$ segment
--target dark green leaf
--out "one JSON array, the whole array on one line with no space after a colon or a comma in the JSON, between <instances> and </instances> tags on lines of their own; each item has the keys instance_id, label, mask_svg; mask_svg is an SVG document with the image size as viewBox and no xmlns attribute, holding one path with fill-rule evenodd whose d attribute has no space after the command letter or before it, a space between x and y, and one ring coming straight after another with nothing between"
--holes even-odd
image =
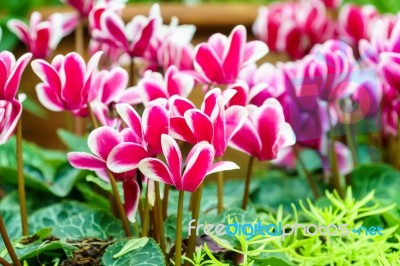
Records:
<instances>
[{"instance_id":1,"label":"dark green leaf","mask_svg":"<svg viewBox=\"0 0 400 266\"><path fill-rule=\"evenodd\" d=\"M85 152L89 152L90 154L90 151L87 144L87 137L76 136L76 135L66 130L62 129L57 129L57 133L62 142L66 145L69 150L74 151Z\"/></svg>"},{"instance_id":2,"label":"dark green leaf","mask_svg":"<svg viewBox=\"0 0 400 266\"><path fill-rule=\"evenodd\" d=\"M107 239L111 237L115 238L119 238L124 236L124 231L120 220L117 219L110 214L104 211L100 210L89 210L77 214L68 218L58 225L54 230L54 235L61 238L75 239L79 239L87 237L90 237L103 239Z\"/></svg>"},{"instance_id":3,"label":"dark green leaf","mask_svg":"<svg viewBox=\"0 0 400 266\"><path fill-rule=\"evenodd\" d=\"M164 257L159 247L153 239L149 239L146 245L141 248L133 250L118 258L114 258L114 255L121 251L121 250L129 240L118 241L106 249L106 250L103 256L102 261L105 266L159 266L166 265Z\"/></svg>"}]
</instances>

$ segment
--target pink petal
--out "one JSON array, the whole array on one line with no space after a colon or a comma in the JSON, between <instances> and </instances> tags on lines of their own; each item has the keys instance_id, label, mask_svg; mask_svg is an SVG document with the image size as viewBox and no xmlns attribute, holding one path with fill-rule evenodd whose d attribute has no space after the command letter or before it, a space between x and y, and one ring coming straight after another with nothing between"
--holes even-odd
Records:
<instances>
[{"instance_id":1,"label":"pink petal","mask_svg":"<svg viewBox=\"0 0 400 266\"><path fill-rule=\"evenodd\" d=\"M139 139L143 139L142 126L141 119L140 117L134 108L128 104L124 103L122 103L116 105L116 109L118 113L122 119L127 125L127 126L131 128L136 135L137 135Z\"/></svg>"},{"instance_id":2,"label":"pink petal","mask_svg":"<svg viewBox=\"0 0 400 266\"><path fill-rule=\"evenodd\" d=\"M255 62L260 59L267 54L269 50L267 45L264 42L260 41L252 41L245 44L244 55L243 62L241 66L242 67Z\"/></svg>"},{"instance_id":3,"label":"pink petal","mask_svg":"<svg viewBox=\"0 0 400 266\"><path fill-rule=\"evenodd\" d=\"M54 68L52 68L54 67L44 60L40 59L39 59L32 61L31 66L36 75L50 86L58 93L56 94L61 94L61 81L57 72Z\"/></svg>"},{"instance_id":4,"label":"pink petal","mask_svg":"<svg viewBox=\"0 0 400 266\"><path fill-rule=\"evenodd\" d=\"M110 127L104 126L93 130L88 137L88 144L89 148L92 152L92 153L106 161L112 149L117 145L123 141L123 137L118 131ZM116 173L117 171L112 170Z\"/></svg>"},{"instance_id":5,"label":"pink petal","mask_svg":"<svg viewBox=\"0 0 400 266\"><path fill-rule=\"evenodd\" d=\"M2 120L0 120L0 144L5 144L3 143L7 142L14 132L15 129L20 118L22 111L22 106L20 102L16 100L13 99L13 100L9 102L9 101L0 100L0 107L3 111L4 113L2 117Z\"/></svg>"},{"instance_id":6,"label":"pink petal","mask_svg":"<svg viewBox=\"0 0 400 266\"><path fill-rule=\"evenodd\" d=\"M140 161L145 158L149 157L149 154L142 145L139 144L126 142L127 143L122 143L114 147L110 153L107 160L107 167L112 171L116 173L120 173L129 171L137 168Z\"/></svg>"},{"instance_id":7,"label":"pink petal","mask_svg":"<svg viewBox=\"0 0 400 266\"><path fill-rule=\"evenodd\" d=\"M0 98L3 99L5 98L4 92L6 81L7 83L8 73L7 66L0 60Z\"/></svg>"},{"instance_id":8,"label":"pink petal","mask_svg":"<svg viewBox=\"0 0 400 266\"><path fill-rule=\"evenodd\" d=\"M64 106L62 101L60 99L58 94L57 96L57 91L53 88L55 87L51 87L48 85L43 83L36 85L36 91L38 99L43 106L52 111L56 112L64 110Z\"/></svg>"},{"instance_id":9,"label":"pink petal","mask_svg":"<svg viewBox=\"0 0 400 266\"><path fill-rule=\"evenodd\" d=\"M165 91L156 80L144 79L139 82L138 87L139 88L144 102L149 102L159 98L168 98L168 96Z\"/></svg>"},{"instance_id":10,"label":"pink petal","mask_svg":"<svg viewBox=\"0 0 400 266\"><path fill-rule=\"evenodd\" d=\"M125 210L128 220L132 223L134 223L137 210L140 199L140 188L138 184L135 179L132 178L123 182L124 200L125 200L124 207L125 205Z\"/></svg>"},{"instance_id":11,"label":"pink petal","mask_svg":"<svg viewBox=\"0 0 400 266\"><path fill-rule=\"evenodd\" d=\"M173 179L174 185L176 187L181 187L182 185L181 177L182 165L182 157L180 149L178 145L174 139L168 135L164 134L163 134L161 138L162 138L162 145L163 153L165 157Z\"/></svg>"},{"instance_id":12,"label":"pink petal","mask_svg":"<svg viewBox=\"0 0 400 266\"><path fill-rule=\"evenodd\" d=\"M217 99L221 96L221 91L218 87L207 92L204 98L201 108L202 111L213 120L214 120L217 115L218 111Z\"/></svg>"},{"instance_id":13,"label":"pink petal","mask_svg":"<svg viewBox=\"0 0 400 266\"><path fill-rule=\"evenodd\" d=\"M167 110L163 106L157 105L153 105L147 107L144 111L142 118L142 124L144 136L148 149L151 154L160 154L162 151L161 142L161 138L162 134L168 134L169 128L169 119Z\"/></svg>"},{"instance_id":14,"label":"pink petal","mask_svg":"<svg viewBox=\"0 0 400 266\"><path fill-rule=\"evenodd\" d=\"M211 167L212 163L214 159L214 151L213 146L204 141L195 145L190 152L188 156L185 170L182 179L182 184L183 184L181 188L177 187L178 190L183 190L192 192L196 190L200 185L203 181L208 171Z\"/></svg>"},{"instance_id":15,"label":"pink petal","mask_svg":"<svg viewBox=\"0 0 400 266\"><path fill-rule=\"evenodd\" d=\"M10 19L7 23L7 25L8 29L16 35L25 45L29 45L30 41L29 32L28 26L23 22L17 19Z\"/></svg>"},{"instance_id":16,"label":"pink petal","mask_svg":"<svg viewBox=\"0 0 400 266\"><path fill-rule=\"evenodd\" d=\"M182 140L189 143L193 144L197 143L197 139L196 138L187 124L185 118L183 117L171 117L170 120L170 135L175 138L178 139Z\"/></svg>"},{"instance_id":17,"label":"pink petal","mask_svg":"<svg viewBox=\"0 0 400 266\"><path fill-rule=\"evenodd\" d=\"M188 110L185 114L184 116L187 124L193 134L197 140L199 142L204 140L210 143L213 141L214 131L213 125L209 118L203 113L200 111L195 109L193 110Z\"/></svg>"},{"instance_id":18,"label":"pink petal","mask_svg":"<svg viewBox=\"0 0 400 266\"><path fill-rule=\"evenodd\" d=\"M214 163L210 168L207 173L207 175L218 172L232 170L239 169L239 166L236 164L232 162L228 161L219 161L221 162Z\"/></svg>"},{"instance_id":19,"label":"pink petal","mask_svg":"<svg viewBox=\"0 0 400 266\"><path fill-rule=\"evenodd\" d=\"M153 180L159 182L165 183L170 185L174 185L171 173L167 167L163 162L158 159L151 158L147 158L140 161L140 162L138 166L139 169L144 176Z\"/></svg>"},{"instance_id":20,"label":"pink petal","mask_svg":"<svg viewBox=\"0 0 400 266\"><path fill-rule=\"evenodd\" d=\"M76 168L81 169L91 170L94 171L106 168L106 162L97 157L91 154L83 152L71 152L69 153L68 154L68 159L71 165Z\"/></svg>"},{"instance_id":21,"label":"pink petal","mask_svg":"<svg viewBox=\"0 0 400 266\"><path fill-rule=\"evenodd\" d=\"M117 96L120 93L125 89L128 83L128 78L129 80L128 73L123 68L119 67L114 67L108 74L103 86L102 102L106 103L107 104L111 103Z\"/></svg>"},{"instance_id":22,"label":"pink petal","mask_svg":"<svg viewBox=\"0 0 400 266\"><path fill-rule=\"evenodd\" d=\"M222 84L224 80L223 72L221 63L216 54L205 44L200 44L196 49L194 59L194 63L195 69L203 74L207 78L209 82L213 82L218 84Z\"/></svg>"},{"instance_id":23,"label":"pink petal","mask_svg":"<svg viewBox=\"0 0 400 266\"><path fill-rule=\"evenodd\" d=\"M232 106L225 110L226 137L226 139L228 143L231 139L237 132L242 127L246 120L248 115L248 112L245 107L239 106Z\"/></svg>"},{"instance_id":24,"label":"pink petal","mask_svg":"<svg viewBox=\"0 0 400 266\"><path fill-rule=\"evenodd\" d=\"M275 159L279 148L277 144L280 136L280 131L285 122L282 108L279 102L275 98L270 98L259 108L255 112L253 116L253 121L254 125L257 130L261 140L262 140L262 146L260 159L264 160L268 160Z\"/></svg>"},{"instance_id":25,"label":"pink petal","mask_svg":"<svg viewBox=\"0 0 400 266\"><path fill-rule=\"evenodd\" d=\"M119 97L118 102L123 103L127 103L133 105L135 105L143 102L140 95L136 89L137 88L130 88L125 90L120 94L120 99Z\"/></svg>"},{"instance_id":26,"label":"pink petal","mask_svg":"<svg viewBox=\"0 0 400 266\"><path fill-rule=\"evenodd\" d=\"M131 56L143 56L150 42L151 37L152 37L155 30L156 24L156 19L152 18L143 29L140 36L138 40L135 40L136 42L134 46L133 50L129 51L131 52Z\"/></svg>"},{"instance_id":27,"label":"pink petal","mask_svg":"<svg viewBox=\"0 0 400 266\"><path fill-rule=\"evenodd\" d=\"M175 116L183 116L186 111L191 109L195 109L196 108L194 104L189 100L183 97L175 96L174 96L170 98L170 104L169 109L172 117Z\"/></svg>"},{"instance_id":28,"label":"pink petal","mask_svg":"<svg viewBox=\"0 0 400 266\"><path fill-rule=\"evenodd\" d=\"M240 69L240 65L243 60L244 48L246 40L246 30L244 26L240 25L236 26L229 37L228 46L225 47L223 61L223 69L226 81L233 82L236 78Z\"/></svg>"},{"instance_id":29,"label":"pink petal","mask_svg":"<svg viewBox=\"0 0 400 266\"><path fill-rule=\"evenodd\" d=\"M19 58L15 64L9 76L9 78L5 88L5 99L10 100L14 99L19 88L20 80L23 72L26 66L29 62L32 57L32 53L26 53Z\"/></svg>"},{"instance_id":30,"label":"pink petal","mask_svg":"<svg viewBox=\"0 0 400 266\"><path fill-rule=\"evenodd\" d=\"M257 157L258 158L261 151L261 147L262 145L257 131L252 123L248 118L243 125L240 130L238 130L229 143L229 147L230 146L235 149L243 152L251 156Z\"/></svg>"},{"instance_id":31,"label":"pink petal","mask_svg":"<svg viewBox=\"0 0 400 266\"><path fill-rule=\"evenodd\" d=\"M120 16L114 12L110 11L106 11L101 18L101 27L107 31L107 33L110 37L110 38L119 43L119 45L127 49L128 45L126 37L124 32L125 28L125 25Z\"/></svg>"},{"instance_id":32,"label":"pink petal","mask_svg":"<svg viewBox=\"0 0 400 266\"><path fill-rule=\"evenodd\" d=\"M47 58L50 54L51 53L50 46L51 30L51 26L49 22L42 22L38 28L37 29L36 34L36 38L37 39L33 40L32 47L32 53L34 54L35 58L39 58L43 59Z\"/></svg>"},{"instance_id":33,"label":"pink petal","mask_svg":"<svg viewBox=\"0 0 400 266\"><path fill-rule=\"evenodd\" d=\"M64 59L63 66L64 68L62 72L65 81L62 92L62 97L67 103L70 109L82 108L82 104L87 104L82 97L82 90L84 86L85 71L86 69L85 63L83 59L79 54L73 52L66 55Z\"/></svg>"}]
</instances>

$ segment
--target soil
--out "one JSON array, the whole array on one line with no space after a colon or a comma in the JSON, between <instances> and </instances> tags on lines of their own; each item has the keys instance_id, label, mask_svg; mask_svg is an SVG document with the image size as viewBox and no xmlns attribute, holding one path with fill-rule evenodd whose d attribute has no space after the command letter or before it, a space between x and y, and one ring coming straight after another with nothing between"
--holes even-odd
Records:
<instances>
[{"instance_id":1,"label":"soil","mask_svg":"<svg viewBox=\"0 0 400 266\"><path fill-rule=\"evenodd\" d=\"M61 262L59 266L77 266L75 265L84 266L94 266L101 265L101 259L104 253L106 248L114 242L112 239L106 240L99 239L95 238L87 238L77 241L67 241L67 242L75 245L79 248L73 252L73 257Z\"/></svg>"}]
</instances>

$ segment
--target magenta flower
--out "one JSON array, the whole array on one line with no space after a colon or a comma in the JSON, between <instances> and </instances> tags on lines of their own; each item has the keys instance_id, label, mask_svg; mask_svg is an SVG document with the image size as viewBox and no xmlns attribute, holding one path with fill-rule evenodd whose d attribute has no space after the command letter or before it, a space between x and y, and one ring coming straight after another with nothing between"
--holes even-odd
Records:
<instances>
[{"instance_id":1,"label":"magenta flower","mask_svg":"<svg viewBox=\"0 0 400 266\"><path fill-rule=\"evenodd\" d=\"M92 31L92 36L96 39L123 49L130 57L144 57L149 47L149 45L160 19L157 15L151 15L155 12L154 9L157 9L157 5L151 9L149 18L140 15L134 17L126 26L121 17L113 10L106 10L100 14L100 26L99 30L96 25Z\"/></svg>"},{"instance_id":2,"label":"magenta flower","mask_svg":"<svg viewBox=\"0 0 400 266\"><path fill-rule=\"evenodd\" d=\"M257 67L257 64L252 64L246 67L241 71L239 75L239 79L245 81L248 87L248 96L241 96L247 89L243 87L245 85L239 81L237 85L233 84L229 87L238 91L233 97L229 104L232 104L232 101L237 104L242 103L244 98L247 98L246 103L244 106L251 103L257 106L261 106L267 98L275 98L279 100L284 96L285 92L285 86L282 71L282 64L279 64L276 66L269 63L265 63Z\"/></svg>"},{"instance_id":3,"label":"magenta flower","mask_svg":"<svg viewBox=\"0 0 400 266\"><path fill-rule=\"evenodd\" d=\"M157 28L153 38L152 38L149 49L149 53L145 56L149 63L148 69L157 70L161 67L165 71L172 65L176 66L180 70L193 70L193 47L191 43L194 33L196 29L194 25L178 25L178 19L172 16L170 25L161 25Z\"/></svg>"},{"instance_id":4,"label":"magenta flower","mask_svg":"<svg viewBox=\"0 0 400 266\"><path fill-rule=\"evenodd\" d=\"M86 115L86 105L89 99L91 92L94 74L96 70L102 53L98 52L91 58L87 65L79 54L72 52L65 56L59 55L54 58L51 64L41 59L34 60L31 65L34 71L43 82L36 86L36 90L39 100L43 106L52 111L69 111L76 115Z\"/></svg>"},{"instance_id":5,"label":"magenta flower","mask_svg":"<svg viewBox=\"0 0 400 266\"><path fill-rule=\"evenodd\" d=\"M164 79L160 73L156 72L146 71L143 77L139 82L136 89L138 90L142 97L144 103L148 103L148 102L159 98L163 98L167 99L174 95L178 95L184 97L188 97L194 87L194 79L189 75L179 71L175 66L170 66L166 71Z\"/></svg>"},{"instance_id":6,"label":"magenta flower","mask_svg":"<svg viewBox=\"0 0 400 266\"><path fill-rule=\"evenodd\" d=\"M240 70L247 65L253 63L264 56L268 51L268 47L263 43L259 41L253 41L246 43L247 34L245 26L239 25L233 29L229 37L227 37L221 34L215 34L210 37L207 43L202 43L196 46L194 54L194 66L199 75L198 77L202 83L207 84L211 83L216 84L229 84L235 82Z\"/></svg>"},{"instance_id":7,"label":"magenta flower","mask_svg":"<svg viewBox=\"0 0 400 266\"><path fill-rule=\"evenodd\" d=\"M23 55L16 61L16 60L13 54L7 51L4 51L0 53L0 123L0 144L3 144L10 138L14 131L22 112L22 105L16 98L22 74L33 54L28 53Z\"/></svg>"},{"instance_id":8,"label":"magenta flower","mask_svg":"<svg viewBox=\"0 0 400 266\"><path fill-rule=\"evenodd\" d=\"M270 98L264 102L264 103L260 108L253 105L249 105L248 108L250 114L249 117L244 124L233 137L229 145L236 149L255 157L260 161L267 160L271 160L276 158L278 153L281 149L285 148L294 144L296 140L294 133L291 127L285 120L282 107L276 99Z\"/></svg>"},{"instance_id":9,"label":"magenta flower","mask_svg":"<svg viewBox=\"0 0 400 266\"><path fill-rule=\"evenodd\" d=\"M379 63L380 57L381 52L389 52L400 53L400 17L395 17L385 16L377 20L371 27L371 37L367 40L361 40L359 43L359 48L360 54L362 59L368 63L374 66Z\"/></svg>"},{"instance_id":10,"label":"magenta flower","mask_svg":"<svg viewBox=\"0 0 400 266\"><path fill-rule=\"evenodd\" d=\"M322 0L322 1L327 8L335 9L339 8L339 7L342 2L342 0Z\"/></svg>"},{"instance_id":11,"label":"magenta flower","mask_svg":"<svg viewBox=\"0 0 400 266\"><path fill-rule=\"evenodd\" d=\"M340 10L338 21L339 30L341 35L342 39L353 46L357 46L360 40L364 39L367 40L370 38L371 32L371 28L373 24L379 16L379 12L372 5L360 6L349 4L345 4Z\"/></svg>"},{"instance_id":12,"label":"magenta flower","mask_svg":"<svg viewBox=\"0 0 400 266\"><path fill-rule=\"evenodd\" d=\"M188 142L194 138L197 142L204 141L204 140L212 144L215 150L215 155L219 157L223 156L230 141L245 123L248 113L245 107L239 106L231 106L225 109L225 106L230 97L223 97L220 89L213 89L206 94L202 105L201 110L195 109L190 109L185 112L184 115L185 120L192 134L182 136L184 140Z\"/></svg>"},{"instance_id":13,"label":"magenta flower","mask_svg":"<svg viewBox=\"0 0 400 266\"><path fill-rule=\"evenodd\" d=\"M211 145L205 141L200 142L193 147L186 158L186 162L183 166L182 158L182 154L175 140L168 135L164 134L162 136L162 148L167 164L158 159L152 158L143 159L139 164L139 170L147 177L156 181L165 183L174 186L177 190L193 192L200 186L206 176L212 173L229 170L238 169L239 167L232 162L223 161L213 164L215 153L212 145Z\"/></svg>"},{"instance_id":14,"label":"magenta flower","mask_svg":"<svg viewBox=\"0 0 400 266\"><path fill-rule=\"evenodd\" d=\"M107 106L111 109L114 107L113 105L120 103L137 104L141 102L140 96L135 88L127 88L129 78L128 74L126 70L120 67L115 67L110 70L102 70L94 74L94 78L92 87L97 88L90 91L89 100L102 103Z\"/></svg>"},{"instance_id":15,"label":"magenta flower","mask_svg":"<svg viewBox=\"0 0 400 266\"><path fill-rule=\"evenodd\" d=\"M394 89L400 94L400 55L399 53L385 52L380 54L380 61L378 67L380 71L381 75L386 83L388 85Z\"/></svg>"},{"instance_id":16,"label":"magenta flower","mask_svg":"<svg viewBox=\"0 0 400 266\"><path fill-rule=\"evenodd\" d=\"M353 163L351 153L347 146L342 143L338 141L335 141L335 147L334 147L338 164L338 170L340 175L346 175L350 173L353 169ZM272 164L284 167L287 169L293 170L296 169L297 161L297 157L292 147L291 147L280 150L278 154L277 158L271 161ZM321 161L321 165L324 171L325 177L330 177L331 173L330 165L329 160L327 154L322 154L321 152L317 151L318 156ZM301 152L302 148L298 146L298 152Z\"/></svg>"},{"instance_id":17,"label":"magenta flower","mask_svg":"<svg viewBox=\"0 0 400 266\"><path fill-rule=\"evenodd\" d=\"M72 152L68 153L68 159L71 165L76 168L95 171L99 178L109 182L109 179L107 171L107 160L113 148L129 139L129 130L125 130L121 132L109 127L101 127L94 130L89 134L88 143L89 148L92 154L84 152ZM135 215L137 208L140 195L140 189L135 179L136 175L136 169L132 169L132 170L113 174L117 181L122 181L123 185L125 202L125 207L127 215L130 221L134 222ZM136 147L135 152L128 155L128 159L132 162L136 161L137 166L140 160L147 157L148 153L141 145L133 143L129 143Z\"/></svg>"},{"instance_id":18,"label":"magenta flower","mask_svg":"<svg viewBox=\"0 0 400 266\"><path fill-rule=\"evenodd\" d=\"M335 37L335 30L334 23L327 17L326 8L322 2L318 0L293 2L278 3L274 3L266 7L260 8L258 15L253 25L253 31L257 38L265 42L272 51L287 52L291 58L298 59L304 56L315 44L324 42Z\"/></svg>"},{"instance_id":19,"label":"magenta flower","mask_svg":"<svg viewBox=\"0 0 400 266\"><path fill-rule=\"evenodd\" d=\"M162 153L161 142L161 134L168 134L169 130L169 120L167 110L162 105L153 105L146 107L141 118L133 107L127 104L122 103L116 105L117 112L128 127L131 133L129 141L133 143L125 143L117 146L112 152L108 160L107 164L110 169L115 172L124 172L137 168L137 163L130 160L129 154L134 153L138 144L144 147L151 157Z\"/></svg>"},{"instance_id":20,"label":"magenta flower","mask_svg":"<svg viewBox=\"0 0 400 266\"><path fill-rule=\"evenodd\" d=\"M52 14L47 20L43 21L40 12L33 12L30 18L29 25L17 19L12 19L8 21L7 25L10 30L24 43L35 58L47 59L55 49L62 38L72 32L78 23L78 20L76 16L72 14Z\"/></svg>"}]
</instances>

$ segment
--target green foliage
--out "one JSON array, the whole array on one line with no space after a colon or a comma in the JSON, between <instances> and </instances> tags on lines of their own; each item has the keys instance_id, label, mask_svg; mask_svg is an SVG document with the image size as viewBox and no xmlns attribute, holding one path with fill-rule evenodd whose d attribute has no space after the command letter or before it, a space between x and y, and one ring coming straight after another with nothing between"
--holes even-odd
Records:
<instances>
[{"instance_id":1,"label":"green foliage","mask_svg":"<svg viewBox=\"0 0 400 266\"><path fill-rule=\"evenodd\" d=\"M37 191L48 192L59 197L65 197L70 193L76 181L83 176L83 171L74 168L70 165L64 152L48 150L45 150L29 142L24 142L23 147L24 171L25 181L26 187ZM13 136L6 144L0 146L0 181L12 184L16 184L17 180L17 174L16 167L17 165L15 153L16 149L16 140Z\"/></svg>"},{"instance_id":2,"label":"green foliage","mask_svg":"<svg viewBox=\"0 0 400 266\"><path fill-rule=\"evenodd\" d=\"M109 247L108 247L103 256L102 261L104 265L111 266L159 266L166 265L164 257L159 247L153 239L148 239L147 243L144 246L140 245L135 249L131 250L123 255L119 256L115 255L124 249L125 245L132 240L124 239L126 240L118 241Z\"/></svg>"},{"instance_id":3,"label":"green foliage","mask_svg":"<svg viewBox=\"0 0 400 266\"><path fill-rule=\"evenodd\" d=\"M345 0L342 2L347 3L353 3L359 5L365 5L369 4L374 6L382 13L396 13L400 11L400 1L396 0L388 0L384 1L378 0Z\"/></svg>"},{"instance_id":4,"label":"green foliage","mask_svg":"<svg viewBox=\"0 0 400 266\"><path fill-rule=\"evenodd\" d=\"M284 238L280 236L259 235L247 240L243 235L236 235L239 244L234 247L216 237L212 237L221 246L229 250L243 255L244 261L241 265L291 265L288 259L297 265L345 265L350 262L354 265L396 265L400 260L400 237L395 233L398 225L393 227L387 227L382 231L383 235L371 236L349 232L349 234L340 236L320 235L308 235L299 230L297 235L291 235ZM310 223L323 225L332 224L347 224L350 230L364 225L364 221L371 217L383 215L395 205L379 207L374 197L374 191L357 200L353 197L352 190L348 188L346 196L343 200L335 193L326 193L326 200L330 203L324 207L318 207L308 199L306 205L300 200L300 211L293 205L293 216L289 215L284 216L281 207L276 215L268 214L262 221L275 223L280 220L284 224L292 224L301 222L306 224ZM298 220L301 215L305 221ZM277 264L276 260L282 260ZM206 250L207 255L210 252Z\"/></svg>"}]
</instances>

